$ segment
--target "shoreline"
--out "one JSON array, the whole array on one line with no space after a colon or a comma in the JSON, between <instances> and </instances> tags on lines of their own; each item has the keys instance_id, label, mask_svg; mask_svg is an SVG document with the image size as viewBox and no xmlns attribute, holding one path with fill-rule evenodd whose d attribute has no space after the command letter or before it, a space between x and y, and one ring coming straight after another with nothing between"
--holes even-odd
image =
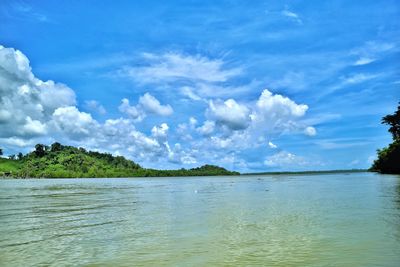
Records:
<instances>
[{"instance_id":1,"label":"shoreline","mask_svg":"<svg viewBox=\"0 0 400 267\"><path fill-rule=\"evenodd\" d=\"M0 176L0 180L13 179L23 180L34 179L100 179L121 178L169 178L173 177L176 178L183 177L181 178L188 177L227 177L234 176L241 177L263 175L263 176L268 175L311 175L318 175L322 174L322 175L326 174L327 175L331 174L364 173L374 173L374 171L370 171L366 169L353 169L349 170L337 170L315 171L302 171L292 172L288 171L282 172L272 172L250 173L243 173L232 175L193 175L171 176L132 176L110 177L22 177L4 176Z\"/></svg>"}]
</instances>

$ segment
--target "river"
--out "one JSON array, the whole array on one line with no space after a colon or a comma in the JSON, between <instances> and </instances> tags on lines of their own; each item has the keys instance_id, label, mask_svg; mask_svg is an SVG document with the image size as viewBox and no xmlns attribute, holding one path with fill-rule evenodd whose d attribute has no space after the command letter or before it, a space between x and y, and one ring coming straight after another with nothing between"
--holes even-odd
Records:
<instances>
[{"instance_id":1,"label":"river","mask_svg":"<svg viewBox=\"0 0 400 267\"><path fill-rule=\"evenodd\" d=\"M264 175L224 177L120 178L90 179L54 179L0 180L0 266L319 266L400 266L400 176L369 173L342 173L338 174L290 175Z\"/></svg>"}]
</instances>

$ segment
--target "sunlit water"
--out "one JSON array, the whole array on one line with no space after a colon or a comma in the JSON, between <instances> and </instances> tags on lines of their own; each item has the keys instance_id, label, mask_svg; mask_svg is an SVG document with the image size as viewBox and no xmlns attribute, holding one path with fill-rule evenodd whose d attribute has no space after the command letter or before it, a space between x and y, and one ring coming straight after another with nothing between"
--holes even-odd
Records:
<instances>
[{"instance_id":1,"label":"sunlit water","mask_svg":"<svg viewBox=\"0 0 400 267\"><path fill-rule=\"evenodd\" d=\"M400 266L400 177L396 176L365 173L352 174L265 176L158 178L110 179L94 179L0 180L0 266L254 266Z\"/></svg>"}]
</instances>

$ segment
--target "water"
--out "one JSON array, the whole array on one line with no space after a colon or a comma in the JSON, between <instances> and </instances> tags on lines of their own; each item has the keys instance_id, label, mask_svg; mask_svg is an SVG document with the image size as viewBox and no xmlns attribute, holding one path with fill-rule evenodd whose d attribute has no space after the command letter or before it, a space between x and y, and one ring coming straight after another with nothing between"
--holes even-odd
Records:
<instances>
[{"instance_id":1,"label":"water","mask_svg":"<svg viewBox=\"0 0 400 267\"><path fill-rule=\"evenodd\" d=\"M0 266L256 266L400 266L400 177L367 173L347 174L225 177L146 178L122 179L94 179L0 180Z\"/></svg>"}]
</instances>

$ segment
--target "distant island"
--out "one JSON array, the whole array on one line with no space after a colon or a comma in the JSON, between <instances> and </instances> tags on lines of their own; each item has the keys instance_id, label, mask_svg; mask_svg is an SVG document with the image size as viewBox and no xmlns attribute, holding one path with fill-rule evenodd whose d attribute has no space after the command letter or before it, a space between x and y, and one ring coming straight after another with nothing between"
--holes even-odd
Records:
<instances>
[{"instance_id":1,"label":"distant island","mask_svg":"<svg viewBox=\"0 0 400 267\"><path fill-rule=\"evenodd\" d=\"M381 173L394 174L400 174L400 102L399 105L394 113L395 114L389 114L382 118L382 124L386 124L391 127L387 130L392 134L393 142L389 146L382 149L378 149L377 154L378 156L369 170Z\"/></svg>"},{"instance_id":2,"label":"distant island","mask_svg":"<svg viewBox=\"0 0 400 267\"><path fill-rule=\"evenodd\" d=\"M277 171L249 173L242 173L241 175L291 175L311 175L316 174L314 175L323 174L327 174L346 173L367 172L369 170L365 169L340 169L338 170L326 170L306 171Z\"/></svg>"},{"instance_id":3,"label":"distant island","mask_svg":"<svg viewBox=\"0 0 400 267\"><path fill-rule=\"evenodd\" d=\"M20 178L79 178L122 177L146 177L191 176L240 175L239 172L229 171L224 168L212 165L205 165L197 168L172 170L160 170L144 168L138 164L121 156L114 156L108 153L104 153L89 151L83 148L78 148L71 146L66 146L56 142L49 146L41 144L37 144L34 151L25 155L21 153L17 155L12 155L7 158L0 158L0 176ZM3 152L0 148L0 156Z\"/></svg>"}]
</instances>

